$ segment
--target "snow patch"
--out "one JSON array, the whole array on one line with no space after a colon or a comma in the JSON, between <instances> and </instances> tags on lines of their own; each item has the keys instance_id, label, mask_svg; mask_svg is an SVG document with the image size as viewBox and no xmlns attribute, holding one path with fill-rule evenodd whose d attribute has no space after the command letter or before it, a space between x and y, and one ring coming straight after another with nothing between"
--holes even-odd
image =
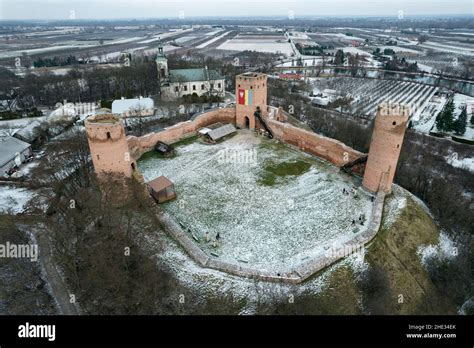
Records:
<instances>
[{"instance_id":1,"label":"snow patch","mask_svg":"<svg viewBox=\"0 0 474 348\"><path fill-rule=\"evenodd\" d=\"M459 159L455 156L447 156L449 157L445 157L448 164L449 164L454 167L463 169L467 170L471 172L474 172L474 157L468 157L461 159Z\"/></svg>"},{"instance_id":2,"label":"snow patch","mask_svg":"<svg viewBox=\"0 0 474 348\"><path fill-rule=\"evenodd\" d=\"M423 265L426 266L430 260L434 258L442 260L451 260L458 255L458 250L453 240L449 238L445 231L441 231L439 237L439 243L436 245L423 245L418 248L417 253L419 256Z\"/></svg>"},{"instance_id":3,"label":"snow patch","mask_svg":"<svg viewBox=\"0 0 474 348\"><path fill-rule=\"evenodd\" d=\"M25 206L32 197L32 192L26 189L9 186L5 187L1 186L0 189L0 213L10 213L17 214L23 211Z\"/></svg>"}]
</instances>

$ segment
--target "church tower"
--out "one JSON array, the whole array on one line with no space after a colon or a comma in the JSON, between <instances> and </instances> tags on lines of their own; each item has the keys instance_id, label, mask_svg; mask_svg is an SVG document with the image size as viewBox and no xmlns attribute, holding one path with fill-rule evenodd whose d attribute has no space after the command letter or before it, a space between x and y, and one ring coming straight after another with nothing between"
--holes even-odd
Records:
<instances>
[{"instance_id":1,"label":"church tower","mask_svg":"<svg viewBox=\"0 0 474 348\"><path fill-rule=\"evenodd\" d=\"M158 51L156 61L157 68L158 72L158 76L160 81L166 80L168 77L168 64L166 56L165 56L163 47L161 43L161 41L158 46Z\"/></svg>"},{"instance_id":2,"label":"church tower","mask_svg":"<svg viewBox=\"0 0 474 348\"><path fill-rule=\"evenodd\" d=\"M375 122L366 166L363 181L363 186L370 191L375 193L381 190L387 193L390 193L406 129L410 111L408 106L402 104L388 103L382 103L379 107L375 118Z\"/></svg>"},{"instance_id":3,"label":"church tower","mask_svg":"<svg viewBox=\"0 0 474 348\"><path fill-rule=\"evenodd\" d=\"M258 121L256 120L255 113L258 107L262 116L267 116L267 75L260 73L245 73L236 76L236 125L241 128L255 129L257 125Z\"/></svg>"},{"instance_id":4,"label":"church tower","mask_svg":"<svg viewBox=\"0 0 474 348\"><path fill-rule=\"evenodd\" d=\"M97 175L108 173L117 174L127 177L131 177L136 169L136 162L131 158L126 138L124 127L120 119L112 114L99 114L87 118L85 122L86 131L92 159L95 171Z\"/></svg>"}]
</instances>

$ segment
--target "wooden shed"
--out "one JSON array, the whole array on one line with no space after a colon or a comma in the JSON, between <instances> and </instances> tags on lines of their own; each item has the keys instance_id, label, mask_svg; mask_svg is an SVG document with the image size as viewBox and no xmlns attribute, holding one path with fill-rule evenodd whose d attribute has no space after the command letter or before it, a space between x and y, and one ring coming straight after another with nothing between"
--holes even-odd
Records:
<instances>
[{"instance_id":1,"label":"wooden shed","mask_svg":"<svg viewBox=\"0 0 474 348\"><path fill-rule=\"evenodd\" d=\"M164 176L160 176L147 183L151 195L155 199L157 203L162 203L176 198L176 194L175 190L174 185L169 179Z\"/></svg>"},{"instance_id":2,"label":"wooden shed","mask_svg":"<svg viewBox=\"0 0 474 348\"><path fill-rule=\"evenodd\" d=\"M164 156L169 157L173 156L175 153L175 151L173 147L163 142L159 141L158 141L155 146L155 151L156 151Z\"/></svg>"},{"instance_id":3,"label":"wooden shed","mask_svg":"<svg viewBox=\"0 0 474 348\"><path fill-rule=\"evenodd\" d=\"M231 124L227 124L212 130L207 133L206 135L209 141L214 143L236 133L237 131L235 127Z\"/></svg>"}]
</instances>

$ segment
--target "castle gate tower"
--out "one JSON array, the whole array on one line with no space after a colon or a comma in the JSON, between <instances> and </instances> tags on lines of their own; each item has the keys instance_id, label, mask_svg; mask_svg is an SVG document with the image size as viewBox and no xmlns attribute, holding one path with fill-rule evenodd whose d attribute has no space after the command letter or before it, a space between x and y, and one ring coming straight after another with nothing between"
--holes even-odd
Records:
<instances>
[{"instance_id":1,"label":"castle gate tower","mask_svg":"<svg viewBox=\"0 0 474 348\"><path fill-rule=\"evenodd\" d=\"M392 184L402 145L409 116L409 107L401 104L383 103L379 106L375 119L375 123L371 141L367 163L363 180L363 186L371 192L378 192L380 189L390 194Z\"/></svg>"},{"instance_id":2,"label":"castle gate tower","mask_svg":"<svg viewBox=\"0 0 474 348\"><path fill-rule=\"evenodd\" d=\"M89 145L94 167L96 174L112 173L119 174L126 177L131 177L136 168L136 163L130 156L124 127L120 119L112 114L101 114L88 117L85 122L86 131Z\"/></svg>"},{"instance_id":3,"label":"castle gate tower","mask_svg":"<svg viewBox=\"0 0 474 348\"><path fill-rule=\"evenodd\" d=\"M267 116L267 75L260 73L245 73L236 76L236 125L241 128L256 129L256 122L254 114L258 107L260 108L262 116Z\"/></svg>"}]
</instances>

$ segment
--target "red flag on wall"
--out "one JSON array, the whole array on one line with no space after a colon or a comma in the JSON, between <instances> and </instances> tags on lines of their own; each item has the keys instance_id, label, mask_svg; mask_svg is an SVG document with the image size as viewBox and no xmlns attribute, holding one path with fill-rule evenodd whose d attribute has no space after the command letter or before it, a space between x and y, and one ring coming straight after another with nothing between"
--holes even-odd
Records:
<instances>
[{"instance_id":1,"label":"red flag on wall","mask_svg":"<svg viewBox=\"0 0 474 348\"><path fill-rule=\"evenodd\" d=\"M245 90L243 89L239 89L238 92L238 104L243 105L245 105Z\"/></svg>"}]
</instances>

